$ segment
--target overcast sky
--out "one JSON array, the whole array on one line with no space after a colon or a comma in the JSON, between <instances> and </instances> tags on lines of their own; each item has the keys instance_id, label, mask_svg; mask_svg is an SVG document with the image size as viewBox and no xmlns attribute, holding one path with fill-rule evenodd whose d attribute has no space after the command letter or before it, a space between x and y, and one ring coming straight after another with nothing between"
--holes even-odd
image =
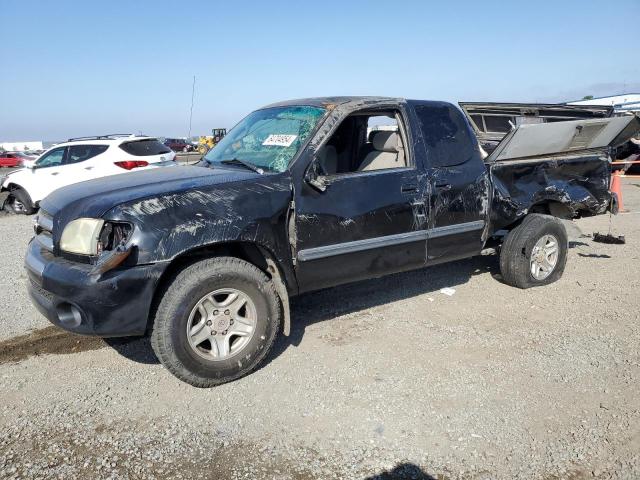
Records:
<instances>
[{"instance_id":1,"label":"overcast sky","mask_svg":"<svg viewBox=\"0 0 640 480\"><path fill-rule=\"evenodd\" d=\"M0 78L0 141L50 140L112 132L141 132L152 135L185 136L188 131L192 77L197 76L192 134L209 134L212 127L230 127L252 109L278 100L311 96L340 95L378 95L455 101L564 101L640 90L640 67L637 38L628 21L640 19L640 0L590 1L561 0L520 2L484 1L439 2L322 0L317 2L247 1L206 2L116 1L95 2L0 0L0 57L3 63Z\"/></svg>"}]
</instances>

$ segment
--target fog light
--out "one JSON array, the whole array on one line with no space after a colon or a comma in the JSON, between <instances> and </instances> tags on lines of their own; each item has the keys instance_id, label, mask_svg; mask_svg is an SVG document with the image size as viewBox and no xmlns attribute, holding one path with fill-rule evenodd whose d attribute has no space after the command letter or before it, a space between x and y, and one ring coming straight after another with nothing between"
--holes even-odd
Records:
<instances>
[{"instance_id":1,"label":"fog light","mask_svg":"<svg viewBox=\"0 0 640 480\"><path fill-rule=\"evenodd\" d=\"M76 307L72 305L67 303L62 303L57 308L57 312L58 318L62 326L68 328L75 328L81 325L82 319L80 312Z\"/></svg>"}]
</instances>

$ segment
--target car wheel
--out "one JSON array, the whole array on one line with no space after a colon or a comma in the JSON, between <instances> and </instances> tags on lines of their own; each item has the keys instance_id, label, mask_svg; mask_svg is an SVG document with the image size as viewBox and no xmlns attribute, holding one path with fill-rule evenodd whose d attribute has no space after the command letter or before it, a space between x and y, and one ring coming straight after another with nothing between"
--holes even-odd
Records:
<instances>
[{"instance_id":1,"label":"car wheel","mask_svg":"<svg viewBox=\"0 0 640 480\"><path fill-rule=\"evenodd\" d=\"M157 308L151 334L152 348L163 365L179 379L193 386L205 388L228 382L244 376L252 371L264 360L274 343L280 328L282 313L281 306L273 283L260 269L245 261L230 257L217 257L197 262L178 273L168 285Z\"/></svg>"},{"instance_id":2,"label":"car wheel","mask_svg":"<svg viewBox=\"0 0 640 480\"><path fill-rule=\"evenodd\" d=\"M524 289L536 286L546 285L554 282L562 276L567 261L568 243L566 229L560 220L552 216L537 214L531 214L526 216L522 223L509 232L502 246L500 254L500 268L504 283Z\"/></svg>"},{"instance_id":3,"label":"car wheel","mask_svg":"<svg viewBox=\"0 0 640 480\"><path fill-rule=\"evenodd\" d=\"M35 213L36 209L33 204L27 192L20 188L18 188L11 191L7 199L6 204L7 208L14 213L17 214L29 215Z\"/></svg>"},{"instance_id":4,"label":"car wheel","mask_svg":"<svg viewBox=\"0 0 640 480\"><path fill-rule=\"evenodd\" d=\"M188 148L189 147L184 146L186 147L183 147L182 151L183 153L187 153L189 151Z\"/></svg>"}]
</instances>

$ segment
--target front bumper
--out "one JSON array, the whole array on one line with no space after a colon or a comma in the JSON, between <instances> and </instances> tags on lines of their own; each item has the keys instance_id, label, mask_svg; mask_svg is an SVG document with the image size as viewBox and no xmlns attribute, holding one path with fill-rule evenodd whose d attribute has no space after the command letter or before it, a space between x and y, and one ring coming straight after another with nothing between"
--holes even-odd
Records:
<instances>
[{"instance_id":1,"label":"front bumper","mask_svg":"<svg viewBox=\"0 0 640 480\"><path fill-rule=\"evenodd\" d=\"M119 268L97 275L92 265L73 262L54 255L42 247L39 242L32 240L28 247L25 262L28 278L28 290L34 305L53 324L75 333L105 337L143 335L146 330L153 295L159 279L168 263L163 263Z\"/></svg>"}]
</instances>

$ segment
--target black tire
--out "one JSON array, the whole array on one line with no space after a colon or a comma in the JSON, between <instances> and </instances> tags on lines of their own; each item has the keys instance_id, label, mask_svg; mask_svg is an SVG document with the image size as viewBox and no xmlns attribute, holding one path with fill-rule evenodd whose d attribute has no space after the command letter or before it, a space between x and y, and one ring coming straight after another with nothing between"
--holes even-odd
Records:
<instances>
[{"instance_id":1,"label":"black tire","mask_svg":"<svg viewBox=\"0 0 640 480\"><path fill-rule=\"evenodd\" d=\"M26 191L21 188L16 188L10 192L6 202L6 208L15 214L30 215L36 212L36 209L32 202L30 197Z\"/></svg>"},{"instance_id":2,"label":"black tire","mask_svg":"<svg viewBox=\"0 0 640 480\"><path fill-rule=\"evenodd\" d=\"M211 387L237 379L250 373L266 358L274 343L280 328L282 313L280 302L272 282L260 269L245 261L230 257L217 257L199 261L180 271L166 288L156 311L151 334L151 345L157 357L166 368L179 379L193 386L203 388ZM226 359L216 360L208 360L197 354L191 346L187 337L187 324L191 312L202 298L209 293L222 288L231 288L239 290L249 297L255 306L257 318L254 332L247 344L237 353Z\"/></svg>"},{"instance_id":3,"label":"black tire","mask_svg":"<svg viewBox=\"0 0 640 480\"><path fill-rule=\"evenodd\" d=\"M568 239L565 227L560 220L553 216L538 214L529 214L519 225L509 232L502 246L500 254L500 268L504 282L509 285L524 289L532 287L546 285L557 281L562 275L567 261ZM556 238L558 242L558 251L556 264L546 278L538 279L532 274L531 258L534 245L547 234Z\"/></svg>"}]
</instances>

